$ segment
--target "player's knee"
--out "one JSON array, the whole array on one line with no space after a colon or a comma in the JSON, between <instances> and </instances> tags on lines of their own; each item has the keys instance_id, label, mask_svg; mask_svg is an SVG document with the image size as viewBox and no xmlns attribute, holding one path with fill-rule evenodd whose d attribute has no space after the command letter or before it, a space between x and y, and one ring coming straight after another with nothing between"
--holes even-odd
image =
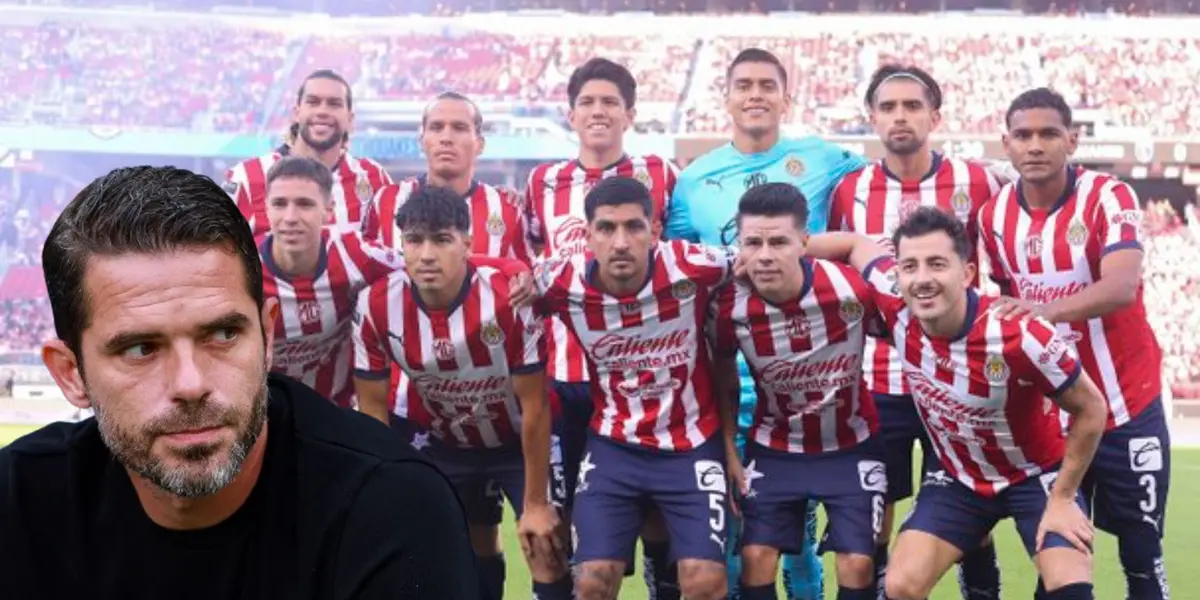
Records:
<instances>
[{"instance_id":1,"label":"player's knee","mask_svg":"<svg viewBox=\"0 0 1200 600\"><path fill-rule=\"evenodd\" d=\"M757 544L748 544L742 547L741 556L741 581L750 586L758 586L770 584L774 581L780 555L777 549Z\"/></svg>"},{"instance_id":2,"label":"player's knee","mask_svg":"<svg viewBox=\"0 0 1200 600\"><path fill-rule=\"evenodd\" d=\"M578 577L575 582L576 597L580 600L615 600L624 570L624 563L612 561L589 561L580 565Z\"/></svg>"},{"instance_id":3,"label":"player's knee","mask_svg":"<svg viewBox=\"0 0 1200 600\"><path fill-rule=\"evenodd\" d=\"M852 589L860 589L869 587L873 582L875 574L873 558L862 554L839 553L836 557L836 573L839 586Z\"/></svg>"},{"instance_id":4,"label":"player's knee","mask_svg":"<svg viewBox=\"0 0 1200 600\"><path fill-rule=\"evenodd\" d=\"M924 580L919 572L903 568L903 565L893 564L889 565L885 580L886 597L890 600L923 600L929 597L934 582Z\"/></svg>"},{"instance_id":5,"label":"player's knee","mask_svg":"<svg viewBox=\"0 0 1200 600\"><path fill-rule=\"evenodd\" d=\"M1048 593L1060 588L1074 583L1090 583L1092 579L1091 557L1074 548L1068 547L1053 547L1044 549L1036 555L1035 562L1040 576Z\"/></svg>"},{"instance_id":6,"label":"player's knee","mask_svg":"<svg viewBox=\"0 0 1200 600\"><path fill-rule=\"evenodd\" d=\"M500 544L499 531L498 526L492 525L483 525L471 524L469 527L469 535L472 547L476 555L482 557L494 556L502 553L502 548Z\"/></svg>"},{"instance_id":7,"label":"player's knee","mask_svg":"<svg viewBox=\"0 0 1200 600\"><path fill-rule=\"evenodd\" d=\"M680 588L682 595L690 600L719 600L725 598L728 592L726 569L725 564L715 561L692 559L686 559L679 561L678 567Z\"/></svg>"}]
</instances>

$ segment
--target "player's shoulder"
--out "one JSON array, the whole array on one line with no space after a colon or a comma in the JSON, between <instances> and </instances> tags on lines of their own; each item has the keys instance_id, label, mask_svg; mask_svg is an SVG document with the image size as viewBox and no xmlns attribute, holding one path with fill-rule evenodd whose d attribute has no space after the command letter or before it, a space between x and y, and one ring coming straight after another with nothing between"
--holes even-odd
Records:
<instances>
[{"instance_id":1,"label":"player's shoulder","mask_svg":"<svg viewBox=\"0 0 1200 600\"><path fill-rule=\"evenodd\" d=\"M680 179L697 180L716 172L727 169L732 165L740 161L740 156L733 147L732 143L727 142L711 149L693 160L681 171Z\"/></svg>"},{"instance_id":2,"label":"player's shoulder","mask_svg":"<svg viewBox=\"0 0 1200 600\"><path fill-rule=\"evenodd\" d=\"M986 200L980 206L980 213L982 217L998 210L1007 210L1012 203L1016 202L1019 182L1019 180L1012 180L1002 184L997 192Z\"/></svg>"},{"instance_id":3,"label":"player's shoulder","mask_svg":"<svg viewBox=\"0 0 1200 600\"><path fill-rule=\"evenodd\" d=\"M837 163L842 162L862 162L861 157L840 145L817 135L806 135L795 137L785 137L780 140L780 149L787 154L796 154L803 158L814 159Z\"/></svg>"},{"instance_id":4,"label":"player's shoulder","mask_svg":"<svg viewBox=\"0 0 1200 600\"><path fill-rule=\"evenodd\" d=\"M1084 201L1090 207L1096 204L1100 204L1116 199L1120 205L1130 204L1130 211L1139 207L1136 193L1128 183L1113 175L1081 167L1075 167L1075 190L1077 198Z\"/></svg>"},{"instance_id":5,"label":"player's shoulder","mask_svg":"<svg viewBox=\"0 0 1200 600\"><path fill-rule=\"evenodd\" d=\"M563 160L543 162L536 165L531 170L529 176L529 181L545 182L552 176L554 176L566 169L570 169L576 164L574 160Z\"/></svg>"},{"instance_id":6,"label":"player's shoulder","mask_svg":"<svg viewBox=\"0 0 1200 600\"><path fill-rule=\"evenodd\" d=\"M862 273L852 266L842 262L822 259L810 258L809 262L812 267L814 274L819 272L829 280L829 284L837 286L843 283L853 286L866 286Z\"/></svg>"},{"instance_id":7,"label":"player's shoulder","mask_svg":"<svg viewBox=\"0 0 1200 600\"><path fill-rule=\"evenodd\" d=\"M226 175L227 180L244 184L248 183L253 174L260 174L262 178L262 183L265 184L265 177L270 168L284 156L276 150L268 153L248 158L236 163L227 170Z\"/></svg>"},{"instance_id":8,"label":"player's shoulder","mask_svg":"<svg viewBox=\"0 0 1200 600\"><path fill-rule=\"evenodd\" d=\"M346 154L347 162L356 166L362 170L370 172L381 172L385 170L381 163L371 158L362 156L358 156L348 153Z\"/></svg>"}]
</instances>

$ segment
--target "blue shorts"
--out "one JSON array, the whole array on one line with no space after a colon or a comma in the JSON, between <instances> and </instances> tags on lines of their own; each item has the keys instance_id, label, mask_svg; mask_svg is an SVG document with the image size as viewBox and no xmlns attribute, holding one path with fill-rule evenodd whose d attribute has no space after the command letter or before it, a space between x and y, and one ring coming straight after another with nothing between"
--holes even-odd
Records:
<instances>
[{"instance_id":1,"label":"blue shorts","mask_svg":"<svg viewBox=\"0 0 1200 600\"><path fill-rule=\"evenodd\" d=\"M1133 535L1153 535L1161 539L1165 525L1165 515L1170 477L1170 437L1161 399L1157 399L1131 420L1104 435L1082 486L1084 497L1091 508L1096 526L1118 537Z\"/></svg>"},{"instance_id":2,"label":"blue shorts","mask_svg":"<svg viewBox=\"0 0 1200 600\"><path fill-rule=\"evenodd\" d=\"M726 481L723 444L717 435L694 450L678 452L661 452L619 443L589 432L575 494L572 530L575 548L574 557L579 562L598 560L628 561L648 508L655 505L662 514L668 531L669 561L673 563L681 559L703 559L724 563L726 538Z\"/></svg>"},{"instance_id":3,"label":"blue shorts","mask_svg":"<svg viewBox=\"0 0 1200 600\"><path fill-rule=\"evenodd\" d=\"M887 504L913 496L913 442L920 443L922 450L922 478L928 473L941 469L930 440L918 413L911 395L873 394L880 421L880 430L888 478Z\"/></svg>"},{"instance_id":4,"label":"blue shorts","mask_svg":"<svg viewBox=\"0 0 1200 600\"><path fill-rule=\"evenodd\" d=\"M828 520L823 546L835 552L873 556L882 524L888 479L882 456L882 443L875 437L849 449L817 455L793 454L767 448L751 441L746 448L745 471L751 492L741 501L743 525L741 544L765 545L785 553L798 553L803 550L809 501L818 501L824 505Z\"/></svg>"},{"instance_id":5,"label":"blue shorts","mask_svg":"<svg viewBox=\"0 0 1200 600\"><path fill-rule=\"evenodd\" d=\"M551 380L552 392L558 397L561 410L553 424L552 445L558 449L552 452L552 469L560 471L559 479L565 483L561 490L555 490L551 497L555 503L569 511L572 507L577 479L594 407L589 383L573 383ZM554 458L561 459L555 464Z\"/></svg>"},{"instance_id":6,"label":"blue shorts","mask_svg":"<svg viewBox=\"0 0 1200 600\"><path fill-rule=\"evenodd\" d=\"M1009 517L1014 519L1017 531L1030 556L1035 556L1037 530L1048 501L1049 489L1058 473L1057 466L1040 475L1031 477L1005 489L995 497L989 498L982 496L942 471L935 472L926 477L921 487L912 510L901 527L901 532L911 529L928 533L953 545L965 554L979 546L1000 520ZM1043 547L1073 547L1064 537L1050 532L1044 539ZM1077 494L1076 499L1082 509L1084 505L1082 496Z\"/></svg>"},{"instance_id":7,"label":"blue shorts","mask_svg":"<svg viewBox=\"0 0 1200 600\"><path fill-rule=\"evenodd\" d=\"M524 458L519 444L493 449L462 449L446 445L432 437L427 452L430 459L448 478L465 507L469 524L473 525L490 526L499 524L502 518L503 500L506 495L519 520L524 504Z\"/></svg>"}]
</instances>

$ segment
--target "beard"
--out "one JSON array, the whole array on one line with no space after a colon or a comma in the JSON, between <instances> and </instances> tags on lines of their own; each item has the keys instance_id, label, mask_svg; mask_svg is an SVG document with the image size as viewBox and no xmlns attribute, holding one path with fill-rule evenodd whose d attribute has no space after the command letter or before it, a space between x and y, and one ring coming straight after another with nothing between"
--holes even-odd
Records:
<instances>
[{"instance_id":1,"label":"beard","mask_svg":"<svg viewBox=\"0 0 1200 600\"><path fill-rule=\"evenodd\" d=\"M318 152L324 152L334 148L342 144L344 140L344 133L341 128L335 125L331 130L328 138L324 140L317 140L313 135L308 124L301 124L299 131L299 136L309 147Z\"/></svg>"},{"instance_id":2,"label":"beard","mask_svg":"<svg viewBox=\"0 0 1200 600\"><path fill-rule=\"evenodd\" d=\"M924 144L925 140L918 140L914 137L906 141L900 142L889 139L884 140L884 145L889 153L900 156L909 156L918 152Z\"/></svg>"},{"instance_id":3,"label":"beard","mask_svg":"<svg viewBox=\"0 0 1200 600\"><path fill-rule=\"evenodd\" d=\"M102 441L122 465L164 491L177 497L191 499L211 496L228 486L240 472L246 458L258 439L267 420L267 372L265 366L253 392L252 403L248 410L242 411L232 408L221 408L206 400L178 404L169 414L158 417L136 429L126 426L108 412L104 401L98 402L88 389ZM221 448L215 444L198 444L171 453L174 462L154 454L153 445L156 439L165 432L220 426L237 428L239 423L245 423L237 432L236 438L224 456L220 456Z\"/></svg>"}]
</instances>

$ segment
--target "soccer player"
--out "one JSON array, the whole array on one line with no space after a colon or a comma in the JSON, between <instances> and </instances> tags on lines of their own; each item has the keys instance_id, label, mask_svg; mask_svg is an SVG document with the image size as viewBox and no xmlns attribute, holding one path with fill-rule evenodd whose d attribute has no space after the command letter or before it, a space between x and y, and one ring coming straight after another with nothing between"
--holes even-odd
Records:
<instances>
[{"instance_id":1,"label":"soccer player","mask_svg":"<svg viewBox=\"0 0 1200 600\"><path fill-rule=\"evenodd\" d=\"M546 257L562 259L586 249L587 233L584 205L587 192L600 181L615 176L635 178L651 191L653 221L663 223L677 179L677 170L670 161L657 155L629 156L624 152L623 137L635 119L636 80L626 68L607 59L593 58L576 69L568 80L569 120L580 141L577 159L539 165L530 174L526 190L528 232L532 244ZM588 426L595 407L589 383L589 370L584 353L562 320L552 316L547 344L550 360L549 373L559 413L555 421L556 436L561 444L566 494L565 507L569 513ZM644 575L652 596L658 600L679 599L677 572L667 565L667 548L661 518L652 514L643 533Z\"/></svg>"},{"instance_id":2,"label":"soccer player","mask_svg":"<svg viewBox=\"0 0 1200 600\"><path fill-rule=\"evenodd\" d=\"M822 233L826 228L830 194L835 184L846 174L862 166L863 159L815 136L792 139L782 137L781 121L791 108L791 95L786 71L779 59L765 50L750 47L737 55L726 71L726 107L734 125L732 142L698 158L683 171L672 202L666 226L666 237L714 245L728 245L736 242L733 225L739 199L747 189L769 182L790 183L798 187L808 200L810 209L808 231ZM816 600L823 597L822 565L816 554L816 519L814 506L810 513L807 540L802 556L788 556L783 575L790 597L802 600ZM740 430L744 432L749 426L757 396L745 361L739 358L742 406L739 418ZM736 585L738 564L734 543L730 545L730 570ZM731 520L731 533L737 535L736 523Z\"/></svg>"},{"instance_id":3,"label":"soccer player","mask_svg":"<svg viewBox=\"0 0 1200 600\"><path fill-rule=\"evenodd\" d=\"M983 165L943 155L930 149L929 135L941 122L942 91L936 80L919 67L887 65L873 73L864 99L871 121L887 152L884 158L846 175L835 189L830 207L829 230L853 231L871 237L889 248L896 227L921 206L934 206L958 218L972 232L977 210L1001 188L998 179ZM921 443L925 473L936 470L938 464L902 373L901 358L886 338L868 337L864 372L880 414L889 483L883 531L874 555L880 594L887 566L895 502L913 495L912 453L914 442ZM994 544L989 537L982 547L966 554L960 567L962 594L965 600L998 600L1000 596L1000 576Z\"/></svg>"},{"instance_id":4,"label":"soccer player","mask_svg":"<svg viewBox=\"0 0 1200 600\"><path fill-rule=\"evenodd\" d=\"M590 426L575 493L572 528L579 571L577 586L581 600L615 599L647 507L655 506L665 518L671 562L676 563L682 596L695 600L725 598L726 482L712 379L712 365L703 329L714 288L731 278L732 260L725 251L679 242L659 242L660 225L654 219L654 201L648 189L633 178L615 177L602 180L585 197L588 251L546 260L535 267L535 277L546 309L559 317L586 352L592 374L591 387L599 402Z\"/></svg>"},{"instance_id":5,"label":"soccer player","mask_svg":"<svg viewBox=\"0 0 1200 600\"><path fill-rule=\"evenodd\" d=\"M340 230L357 229L361 224L364 209L378 190L393 181L381 165L371 159L352 156L347 149L354 118L351 88L343 77L331 70L324 69L312 72L301 85L298 91L288 143L268 154L241 162L229 170L226 176L225 190L232 196L241 212L250 223L255 238L259 239L269 231L270 225L266 212L267 200L267 174L273 164L284 156L294 155L314 158L330 169L334 180L333 208L329 223L337 225Z\"/></svg>"},{"instance_id":6,"label":"soccer player","mask_svg":"<svg viewBox=\"0 0 1200 600\"><path fill-rule=\"evenodd\" d=\"M388 383L392 363L404 369L409 381L409 396L420 401L429 417L429 455L450 479L466 504L483 498L482 488L494 481L511 503L519 521L518 532L534 580L533 594L542 599L571 599L572 583L564 551L565 535L549 497L550 417L545 395L543 325L528 306L517 310L508 301L508 281L498 270L471 266L466 259L471 246L469 210L454 192L444 188L422 187L400 208L395 218L402 229L406 268L372 284L358 299L355 344L355 383L361 411L389 424ZM499 598L503 591L492 589L490 597Z\"/></svg>"},{"instance_id":7,"label":"soccer player","mask_svg":"<svg viewBox=\"0 0 1200 600\"><path fill-rule=\"evenodd\" d=\"M744 468L735 443L738 384L734 376L724 397L728 400L725 437L728 466L742 513L740 597L744 600L767 600L776 598L775 581L781 551L799 552L804 538L808 501L822 501L829 519L829 546L837 555L838 600L875 600L873 554L882 518L887 479L874 402L861 375L866 324L877 319L872 290L850 266L806 258L808 212L806 200L794 185L772 182L747 190L739 205L740 262L746 265L748 279L720 289L711 308L715 355L727 358L716 365L716 374L735 373L733 360L739 348L749 363L758 396L745 448ZM863 238L870 251L875 244Z\"/></svg>"},{"instance_id":8,"label":"soccer player","mask_svg":"<svg viewBox=\"0 0 1200 600\"><path fill-rule=\"evenodd\" d=\"M1059 335L1078 350L1085 370L1104 393L1108 407L1107 428L1083 488L1098 527L1118 537L1120 560L1126 574L1129 599L1161 600L1169 596L1161 543L1170 473L1170 440L1161 398L1161 350L1147 320L1142 298L1142 213L1135 192L1119 179L1067 164L1077 144L1069 105L1053 91L1039 87L1015 98L1006 114L1005 150L1020 174L1019 180L1005 187L978 215L983 244L995 268L994 276L1011 297L1007 302L1031 310L1057 326Z\"/></svg>"}]
</instances>

